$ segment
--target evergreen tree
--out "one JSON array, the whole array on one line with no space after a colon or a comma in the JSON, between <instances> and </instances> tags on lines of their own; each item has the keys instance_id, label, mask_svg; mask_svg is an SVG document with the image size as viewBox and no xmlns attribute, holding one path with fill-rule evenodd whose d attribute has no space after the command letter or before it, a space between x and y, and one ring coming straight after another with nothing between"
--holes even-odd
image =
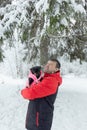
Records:
<instances>
[{"instance_id":1,"label":"evergreen tree","mask_svg":"<svg viewBox=\"0 0 87 130\"><path fill-rule=\"evenodd\" d=\"M0 29L2 30L0 33L0 57L1 61L3 59L2 46L3 45L16 49L19 43L25 47L23 48L25 53L23 57L20 57L21 61L25 60L26 62L27 60L28 64L32 63L32 65L35 64L39 63L43 64L51 57L57 58L66 54L70 57L70 62L74 59L79 58L81 64L82 60L86 60L86 55L87 51L85 50L86 46L86 37L87 29L86 24L87 26L86 17L86 13L87 9L86 7L87 3L85 0L84 4L82 1L62 0L27 0L23 0L15 1L17 0L12 0L12 2L9 0L8 4L5 0L6 4L5 8L0 7ZM17 39L15 40L14 30L18 31L17 35ZM19 72L20 64L19 66L18 64L19 68L17 67L18 71L17 74ZM16 57L18 55L18 51L17 53Z\"/></svg>"}]
</instances>

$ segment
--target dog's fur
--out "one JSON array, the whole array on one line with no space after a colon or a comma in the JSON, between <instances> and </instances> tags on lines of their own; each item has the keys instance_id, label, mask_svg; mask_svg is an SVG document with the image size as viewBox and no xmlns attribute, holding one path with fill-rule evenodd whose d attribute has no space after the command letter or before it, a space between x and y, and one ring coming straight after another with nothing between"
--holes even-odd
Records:
<instances>
[{"instance_id":1,"label":"dog's fur","mask_svg":"<svg viewBox=\"0 0 87 130\"><path fill-rule=\"evenodd\" d=\"M30 69L30 70L32 73L33 74L38 78L40 77L41 73L41 66L36 66L31 68ZM30 86L34 80L32 78L28 78L29 84Z\"/></svg>"}]
</instances>

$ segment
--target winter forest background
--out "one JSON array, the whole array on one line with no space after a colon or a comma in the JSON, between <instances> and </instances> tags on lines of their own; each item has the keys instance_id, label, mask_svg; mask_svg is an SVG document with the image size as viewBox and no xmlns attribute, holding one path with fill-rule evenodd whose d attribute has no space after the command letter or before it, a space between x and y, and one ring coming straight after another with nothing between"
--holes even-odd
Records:
<instances>
[{"instance_id":1,"label":"winter forest background","mask_svg":"<svg viewBox=\"0 0 87 130\"><path fill-rule=\"evenodd\" d=\"M29 67L40 64L44 65L49 58L58 58L62 65L61 72L64 75L69 73L73 73L76 75L82 76L86 75L87 77L87 70L86 72L87 64L87 1L85 0L0 0L0 73L2 73L11 76L15 78L17 77L21 77L22 78L26 76L29 70Z\"/></svg>"},{"instance_id":2,"label":"winter forest background","mask_svg":"<svg viewBox=\"0 0 87 130\"><path fill-rule=\"evenodd\" d=\"M25 122L26 114L27 110L28 100L24 100L21 95L20 92L25 86L28 73L31 66L40 65L44 65L49 58L57 58L61 63L61 74L63 78L63 82L59 89L59 90L55 104L53 124L51 130L86 130L87 128L87 68L87 0L0 0L0 130L25 130Z\"/></svg>"}]
</instances>

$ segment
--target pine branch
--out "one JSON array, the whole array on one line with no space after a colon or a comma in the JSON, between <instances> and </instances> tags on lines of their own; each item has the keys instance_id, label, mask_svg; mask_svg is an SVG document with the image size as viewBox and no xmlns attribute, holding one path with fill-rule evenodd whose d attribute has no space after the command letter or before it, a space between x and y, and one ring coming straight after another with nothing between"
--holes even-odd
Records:
<instances>
[{"instance_id":1,"label":"pine branch","mask_svg":"<svg viewBox=\"0 0 87 130\"><path fill-rule=\"evenodd\" d=\"M57 35L57 36L50 34L47 33L47 36L51 38L65 38L78 37L80 36L87 37L87 34L76 34L64 35Z\"/></svg>"}]
</instances>

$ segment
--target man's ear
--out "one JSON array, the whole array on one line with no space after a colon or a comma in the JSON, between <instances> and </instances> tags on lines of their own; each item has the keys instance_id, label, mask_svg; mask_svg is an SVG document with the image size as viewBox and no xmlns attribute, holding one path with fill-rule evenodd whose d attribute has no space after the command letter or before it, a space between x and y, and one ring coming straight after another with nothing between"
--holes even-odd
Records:
<instances>
[{"instance_id":1,"label":"man's ear","mask_svg":"<svg viewBox=\"0 0 87 130\"><path fill-rule=\"evenodd\" d=\"M56 72L60 69L56 68Z\"/></svg>"}]
</instances>

